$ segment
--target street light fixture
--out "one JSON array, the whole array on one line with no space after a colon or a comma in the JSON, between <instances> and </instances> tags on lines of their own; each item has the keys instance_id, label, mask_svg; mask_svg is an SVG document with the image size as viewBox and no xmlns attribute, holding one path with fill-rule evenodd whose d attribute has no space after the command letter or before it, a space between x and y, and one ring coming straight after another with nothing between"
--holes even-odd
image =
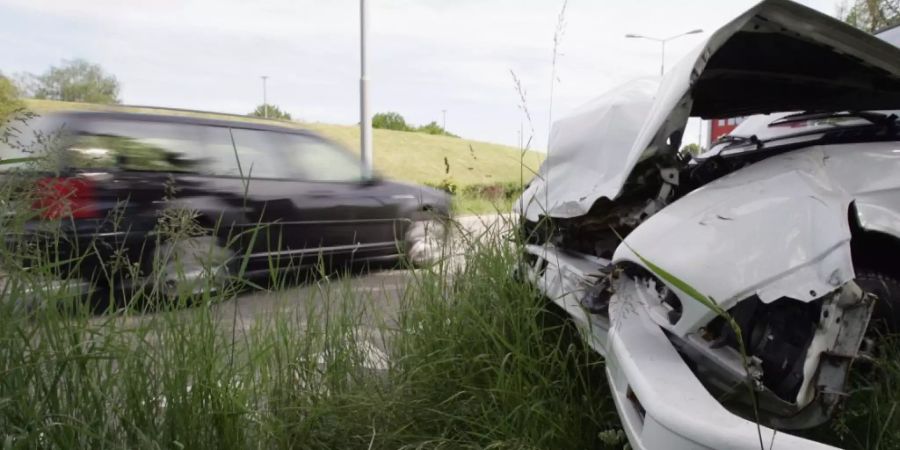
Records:
<instances>
[{"instance_id":1,"label":"street light fixture","mask_svg":"<svg viewBox=\"0 0 900 450\"><path fill-rule=\"evenodd\" d=\"M687 35L703 33L703 29L697 29L679 34L666 38L658 38L636 34L632 34L630 33L625 35L626 38L637 39L645 39L661 43L662 54L661 52L661 63L660 76L664 75L665 67L665 47L667 42Z\"/></svg>"}]
</instances>

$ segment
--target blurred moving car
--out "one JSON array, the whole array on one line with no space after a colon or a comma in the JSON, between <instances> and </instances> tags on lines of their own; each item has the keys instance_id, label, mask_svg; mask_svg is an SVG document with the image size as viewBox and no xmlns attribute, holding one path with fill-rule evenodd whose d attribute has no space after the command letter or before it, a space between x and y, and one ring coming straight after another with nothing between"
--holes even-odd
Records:
<instances>
[{"instance_id":1,"label":"blurred moving car","mask_svg":"<svg viewBox=\"0 0 900 450\"><path fill-rule=\"evenodd\" d=\"M786 0L765 0L715 32L662 79L638 79L605 94L553 125L549 157L517 205L527 241L522 275L571 316L591 346L606 357L606 370L615 404L633 449L807 449L831 447L784 432L812 428L827 421L850 393L846 385L853 362L876 353L882 333L900 332L900 118L900 54L898 29L888 31L879 39L806 7ZM753 116L697 160L678 153L688 117L732 117Z\"/></svg>"},{"instance_id":2,"label":"blurred moving car","mask_svg":"<svg viewBox=\"0 0 900 450\"><path fill-rule=\"evenodd\" d=\"M131 282L155 274L167 289L194 289L201 278L257 275L322 263L335 264L387 261L405 257L414 264L429 264L440 254L443 219L450 215L448 195L429 188L372 178L364 180L359 160L339 146L312 133L272 122L214 119L178 115L113 112L69 112L31 118L16 138L0 148L0 158L8 161L37 156L36 160L0 166L7 178L27 176L29 203L37 215L21 225L20 237L9 235L15 227L6 227L7 242L51 245L66 267L66 276L74 274L93 283L110 282L113 263L124 260L139 273L126 276Z\"/></svg>"}]
</instances>

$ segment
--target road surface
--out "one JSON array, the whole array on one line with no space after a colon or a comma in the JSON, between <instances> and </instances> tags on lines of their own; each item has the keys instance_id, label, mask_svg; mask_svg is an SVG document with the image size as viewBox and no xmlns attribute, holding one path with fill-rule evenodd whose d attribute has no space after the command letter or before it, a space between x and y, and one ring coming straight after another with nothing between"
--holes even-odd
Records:
<instances>
[{"instance_id":1,"label":"road surface","mask_svg":"<svg viewBox=\"0 0 900 450\"><path fill-rule=\"evenodd\" d=\"M277 310L302 310L317 305L332 297L339 297L345 293L336 291L350 290L357 297L364 298L372 309L379 310L384 317L392 317L396 311L400 296L414 274L407 270L383 270L343 277L338 280L332 279L327 282L309 282L279 290L259 291L244 294L219 306L219 313L223 320L231 320L239 327L246 328L252 325L256 318ZM454 238L450 246L458 251L464 240L459 237L463 233L473 236L480 236L486 232L493 233L506 226L507 219L498 215L461 217L456 219L459 225L453 234ZM454 264L462 264L457 256Z\"/></svg>"}]
</instances>

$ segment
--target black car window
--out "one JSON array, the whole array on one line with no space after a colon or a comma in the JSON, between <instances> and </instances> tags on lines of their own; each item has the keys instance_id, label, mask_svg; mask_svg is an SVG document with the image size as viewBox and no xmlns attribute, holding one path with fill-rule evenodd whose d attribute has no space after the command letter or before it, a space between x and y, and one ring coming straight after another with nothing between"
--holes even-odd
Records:
<instances>
[{"instance_id":1,"label":"black car window","mask_svg":"<svg viewBox=\"0 0 900 450\"><path fill-rule=\"evenodd\" d=\"M82 120L73 131L73 143L66 151L67 165L72 168L94 170L156 171L171 172L206 173L211 161L225 148L231 147L227 128L211 127L197 125L131 120L104 120Z\"/></svg>"},{"instance_id":2,"label":"black car window","mask_svg":"<svg viewBox=\"0 0 900 450\"><path fill-rule=\"evenodd\" d=\"M356 182L362 179L362 170L359 159L335 144L319 138L293 134L284 134L281 139L284 143L285 157L293 169L302 179L310 181L339 182Z\"/></svg>"},{"instance_id":3,"label":"black car window","mask_svg":"<svg viewBox=\"0 0 900 450\"><path fill-rule=\"evenodd\" d=\"M215 169L216 174L230 176L242 176L246 178L260 178L293 179L299 178L285 162L282 149L283 143L279 140L281 133L233 128L232 131L237 152L236 158L233 151L231 161L227 164L223 164ZM239 161L240 167L235 163Z\"/></svg>"}]
</instances>

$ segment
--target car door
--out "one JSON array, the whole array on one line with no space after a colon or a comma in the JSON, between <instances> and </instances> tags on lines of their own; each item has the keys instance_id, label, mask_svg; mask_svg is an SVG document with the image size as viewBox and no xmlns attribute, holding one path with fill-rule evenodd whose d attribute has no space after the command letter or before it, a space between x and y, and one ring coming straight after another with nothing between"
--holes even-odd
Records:
<instances>
[{"instance_id":1,"label":"car door","mask_svg":"<svg viewBox=\"0 0 900 450\"><path fill-rule=\"evenodd\" d=\"M339 253L351 252L368 253L379 250L396 250L394 230L400 213L398 200L387 195L383 189L379 189L380 182L376 180L363 180L362 167L358 158L330 141L312 135L300 134L283 134L280 138L284 143L285 158L299 177L298 183L307 189L307 200L321 216L303 226L315 236L321 236L332 252Z\"/></svg>"},{"instance_id":2,"label":"car door","mask_svg":"<svg viewBox=\"0 0 900 450\"><path fill-rule=\"evenodd\" d=\"M323 256L342 255L352 257L390 249L394 246L392 231L396 215L395 206L367 193L367 184L362 181L360 164L353 157L326 141L306 134L267 130L234 128L232 131L249 198L265 199L265 205L258 209L259 222L266 225L257 235L256 250L261 250L258 256L281 263L306 264ZM266 248L260 249L261 242Z\"/></svg>"}]
</instances>

